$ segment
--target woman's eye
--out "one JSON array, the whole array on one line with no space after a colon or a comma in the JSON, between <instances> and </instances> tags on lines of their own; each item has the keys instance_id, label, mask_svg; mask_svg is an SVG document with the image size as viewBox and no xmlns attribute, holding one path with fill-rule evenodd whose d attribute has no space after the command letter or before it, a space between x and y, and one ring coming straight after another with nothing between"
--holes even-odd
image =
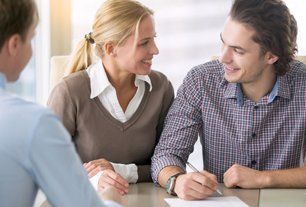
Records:
<instances>
[{"instance_id":1,"label":"woman's eye","mask_svg":"<svg viewBox=\"0 0 306 207\"><path fill-rule=\"evenodd\" d=\"M148 41L141 43L140 45L144 46L148 44Z\"/></svg>"}]
</instances>

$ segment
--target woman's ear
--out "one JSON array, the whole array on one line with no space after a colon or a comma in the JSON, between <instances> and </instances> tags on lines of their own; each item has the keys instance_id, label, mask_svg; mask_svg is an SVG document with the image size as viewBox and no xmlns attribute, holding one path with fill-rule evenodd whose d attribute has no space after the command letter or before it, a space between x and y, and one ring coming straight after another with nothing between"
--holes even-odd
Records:
<instances>
[{"instance_id":1,"label":"woman's ear","mask_svg":"<svg viewBox=\"0 0 306 207\"><path fill-rule=\"evenodd\" d=\"M108 42L104 44L104 48L105 54L112 56L116 56L116 47L112 42Z\"/></svg>"}]
</instances>

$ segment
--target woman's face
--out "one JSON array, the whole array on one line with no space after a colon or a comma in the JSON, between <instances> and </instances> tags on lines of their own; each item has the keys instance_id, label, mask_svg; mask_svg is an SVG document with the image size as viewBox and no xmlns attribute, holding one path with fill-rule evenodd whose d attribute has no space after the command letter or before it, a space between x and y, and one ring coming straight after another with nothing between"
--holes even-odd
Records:
<instances>
[{"instance_id":1,"label":"woman's face","mask_svg":"<svg viewBox=\"0 0 306 207\"><path fill-rule=\"evenodd\" d=\"M123 45L119 46L116 46L115 51L116 55L115 56L115 61L117 66L120 71L127 71L127 72L139 75L146 75L150 73L151 69L152 62L153 56L158 54L159 52L154 39L156 36L154 21L152 16L148 15L141 21L139 25L139 30L138 37L135 41L135 32L126 39Z\"/></svg>"}]
</instances>

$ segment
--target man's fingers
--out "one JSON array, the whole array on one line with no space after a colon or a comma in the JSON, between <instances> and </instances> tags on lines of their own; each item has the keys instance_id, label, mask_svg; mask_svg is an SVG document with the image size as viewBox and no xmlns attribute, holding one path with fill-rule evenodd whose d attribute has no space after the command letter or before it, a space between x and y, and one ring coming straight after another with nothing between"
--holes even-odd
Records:
<instances>
[{"instance_id":1,"label":"man's fingers","mask_svg":"<svg viewBox=\"0 0 306 207\"><path fill-rule=\"evenodd\" d=\"M224 173L223 177L224 177L223 181L225 186L229 188L233 187L240 186L241 182L244 179L240 177L242 176L241 169L245 168L240 165L236 164L234 164Z\"/></svg>"},{"instance_id":2,"label":"man's fingers","mask_svg":"<svg viewBox=\"0 0 306 207\"><path fill-rule=\"evenodd\" d=\"M208 197L208 196L213 194L215 190L212 189L196 181L192 181L194 182L190 182L189 187L191 191L189 192L198 192L192 196L196 197L195 198L199 199L203 198Z\"/></svg>"},{"instance_id":3,"label":"man's fingers","mask_svg":"<svg viewBox=\"0 0 306 207\"><path fill-rule=\"evenodd\" d=\"M191 200L195 200L195 199L197 200L204 199L208 197L214 193L209 189L202 186L202 190L203 188L202 192L200 192L196 190L192 189L194 188L189 189L188 194L187 198L188 196L190 199ZM207 191L211 192L212 193L207 193Z\"/></svg>"},{"instance_id":4,"label":"man's fingers","mask_svg":"<svg viewBox=\"0 0 306 207\"><path fill-rule=\"evenodd\" d=\"M231 175L234 168L236 166L234 165L230 167L224 174L224 178L227 177L231 176L230 175L230 173Z\"/></svg>"},{"instance_id":5,"label":"man's fingers","mask_svg":"<svg viewBox=\"0 0 306 207\"><path fill-rule=\"evenodd\" d=\"M209 180L216 182L214 183L218 184L218 181L216 175L213 174L206 171L202 171L201 173L207 177L211 179Z\"/></svg>"},{"instance_id":6,"label":"man's fingers","mask_svg":"<svg viewBox=\"0 0 306 207\"><path fill-rule=\"evenodd\" d=\"M208 177L201 173L193 173L192 175L192 179L202 185L212 190L213 191L215 191L217 187L218 183L214 180L213 180L209 177Z\"/></svg>"}]
</instances>

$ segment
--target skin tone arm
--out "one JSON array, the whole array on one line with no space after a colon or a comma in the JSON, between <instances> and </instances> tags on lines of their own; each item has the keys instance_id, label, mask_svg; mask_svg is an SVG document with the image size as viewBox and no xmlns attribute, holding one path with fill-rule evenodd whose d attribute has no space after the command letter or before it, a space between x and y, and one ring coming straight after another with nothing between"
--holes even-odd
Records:
<instances>
[{"instance_id":1,"label":"skin tone arm","mask_svg":"<svg viewBox=\"0 0 306 207\"><path fill-rule=\"evenodd\" d=\"M202 171L199 173L194 172L181 175L177 177L175 184L174 191L178 196L180 198L187 200L191 200L204 199L210 196L214 193L217 188L218 183L216 176L206 171ZM159 174L158 179L159 184L163 187L165 187L167 180L173 175L180 172L184 172L182 169L176 166L169 166L162 169Z\"/></svg>"},{"instance_id":2,"label":"skin tone arm","mask_svg":"<svg viewBox=\"0 0 306 207\"><path fill-rule=\"evenodd\" d=\"M306 188L306 166L298 168L284 170L262 171L255 170L247 167L235 164L227 170L224 175L224 183L226 187L233 187L238 186L242 188L289 188Z\"/></svg>"}]
</instances>

